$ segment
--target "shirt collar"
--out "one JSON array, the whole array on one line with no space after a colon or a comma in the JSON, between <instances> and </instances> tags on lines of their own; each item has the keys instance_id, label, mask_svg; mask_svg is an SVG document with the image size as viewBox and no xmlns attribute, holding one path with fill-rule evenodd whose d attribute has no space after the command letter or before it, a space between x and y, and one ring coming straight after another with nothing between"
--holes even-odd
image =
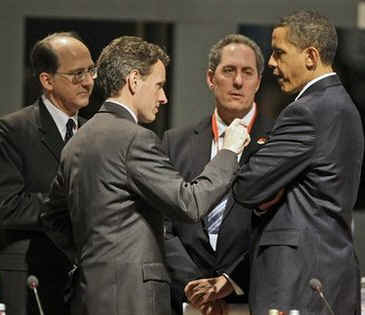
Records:
<instances>
[{"instance_id":1,"label":"shirt collar","mask_svg":"<svg viewBox=\"0 0 365 315\"><path fill-rule=\"evenodd\" d=\"M67 121L71 118L75 123L75 129L79 128L78 127L78 113L70 117L65 113L57 107L43 94L41 97L44 104L47 109L52 117L59 131L63 138L64 138L66 131L66 125Z\"/></svg>"},{"instance_id":2,"label":"shirt collar","mask_svg":"<svg viewBox=\"0 0 365 315\"><path fill-rule=\"evenodd\" d=\"M218 113L217 109L215 109L216 121L217 121L218 133L219 137L221 137L225 131L225 130L227 127L227 126L223 120L221 118ZM241 119L244 124L248 126L250 123L255 114L256 108L256 104L254 103L249 112L242 118Z\"/></svg>"},{"instance_id":3,"label":"shirt collar","mask_svg":"<svg viewBox=\"0 0 365 315\"><path fill-rule=\"evenodd\" d=\"M295 101L299 99L308 88L318 81L330 76L336 75L336 73L335 72L331 72L326 74L325 74L318 77L308 82L303 88L297 96L296 95Z\"/></svg>"},{"instance_id":4,"label":"shirt collar","mask_svg":"<svg viewBox=\"0 0 365 315\"><path fill-rule=\"evenodd\" d=\"M137 124L138 124L138 120L136 114L126 105L112 98L109 98L105 101L108 102L114 103L121 106L129 112L132 116Z\"/></svg>"}]
</instances>

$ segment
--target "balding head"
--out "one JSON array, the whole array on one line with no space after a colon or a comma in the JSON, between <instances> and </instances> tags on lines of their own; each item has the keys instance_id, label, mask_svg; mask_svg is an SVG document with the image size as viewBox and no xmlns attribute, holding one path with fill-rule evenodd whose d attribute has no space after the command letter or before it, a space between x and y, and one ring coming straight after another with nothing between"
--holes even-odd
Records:
<instances>
[{"instance_id":1,"label":"balding head","mask_svg":"<svg viewBox=\"0 0 365 315\"><path fill-rule=\"evenodd\" d=\"M69 32L55 33L37 42L32 51L31 57L34 73L41 85L44 94L53 105L70 116L74 115L78 110L88 105L90 95L94 86L95 72L95 66L90 54L89 50L76 34Z\"/></svg>"},{"instance_id":2,"label":"balding head","mask_svg":"<svg viewBox=\"0 0 365 315\"><path fill-rule=\"evenodd\" d=\"M45 72L54 74L57 70L60 65L59 58L59 52L63 52L75 45L81 45L88 51L87 47L85 45L77 34L73 32L61 32L57 33L54 33L38 41L34 46L31 53L31 61L33 72L35 77L38 78L40 73Z\"/></svg>"}]
</instances>

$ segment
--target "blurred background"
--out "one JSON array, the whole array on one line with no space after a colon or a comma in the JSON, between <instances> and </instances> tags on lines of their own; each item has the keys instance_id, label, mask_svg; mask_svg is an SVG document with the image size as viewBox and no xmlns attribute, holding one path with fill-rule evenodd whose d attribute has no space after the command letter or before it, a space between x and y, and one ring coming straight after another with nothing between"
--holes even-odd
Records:
<instances>
[{"instance_id":1,"label":"blurred background","mask_svg":"<svg viewBox=\"0 0 365 315\"><path fill-rule=\"evenodd\" d=\"M60 1L32 0L0 0L0 94L1 98L0 116L14 111L32 103L39 95L38 85L32 76L29 60L29 53L36 40L56 31L76 31L88 46L95 61L105 45L115 38L124 35L136 35L165 47L172 60L168 70L168 80L166 90L169 100L168 104L161 107L157 121L148 127L152 129L160 136L167 129L198 120L210 113L214 105L205 81L209 50L212 45L227 33L241 33L252 38L260 45L267 61L271 51L270 47L272 27L278 20L280 16L286 15L298 9L316 9L328 16L336 26L339 38L339 44L335 64L335 70L340 76L358 109L364 122L365 112L365 2L358 0L274 0L145 0L64 0ZM282 95L269 69L266 69L257 99L260 110L275 118L286 105L291 101L290 97ZM365 166L363 173L359 195L354 214L354 237L362 269L362 274L365 275L365 187ZM90 105L82 112L83 116L90 117L97 111L101 103L100 96L96 88L92 96Z\"/></svg>"}]
</instances>

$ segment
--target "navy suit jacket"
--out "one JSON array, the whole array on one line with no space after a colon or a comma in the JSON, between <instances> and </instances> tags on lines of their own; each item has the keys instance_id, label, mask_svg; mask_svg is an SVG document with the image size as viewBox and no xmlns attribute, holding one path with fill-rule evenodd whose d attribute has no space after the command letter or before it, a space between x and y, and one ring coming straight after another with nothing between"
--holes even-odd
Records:
<instances>
[{"instance_id":1,"label":"navy suit jacket","mask_svg":"<svg viewBox=\"0 0 365 315\"><path fill-rule=\"evenodd\" d=\"M290 104L282 111L275 124L269 140L261 150L257 152L241 170L233 186L234 198L246 207L253 207L272 198L280 189L285 188L285 194L281 201L268 213L260 217L254 231L255 235L251 259L251 281L249 301L252 312L258 315L266 315L269 308L278 308L282 310L299 309L301 315L314 314L328 314L321 299L311 288L309 283L312 278L317 278L321 281L329 303L333 308L335 314L360 314L359 266L354 250L351 232L352 209L356 200L359 184L364 145L363 131L359 114L354 104L342 85L338 76L334 75L324 78L310 86L299 99ZM234 279L239 281L239 273Z\"/></svg>"},{"instance_id":2,"label":"navy suit jacket","mask_svg":"<svg viewBox=\"0 0 365 315\"><path fill-rule=\"evenodd\" d=\"M15 273L28 271L33 272L53 270L54 275L52 279L46 278L40 279L41 285L39 291L45 310L55 314L62 313L61 309L54 301L51 295L53 291L47 290L48 285L53 286L57 278L57 271L61 270L66 274L71 265L66 258L42 232L39 221L42 203L49 190L52 181L56 173L61 152L64 142L51 115L40 99L35 104L0 118L0 247L0 270L9 271ZM26 283L3 284L9 290L19 290L19 296L26 295ZM18 300L7 301L10 310L10 304L15 305L24 304ZM85 120L80 118L79 125ZM63 296L57 300L63 301ZM62 286L59 291L62 294Z\"/></svg>"},{"instance_id":3,"label":"navy suit jacket","mask_svg":"<svg viewBox=\"0 0 365 315\"><path fill-rule=\"evenodd\" d=\"M245 262L249 245L251 230L251 212L235 202L230 193L219 232L216 251L213 250L209 242L206 217L195 224L187 224L176 221L167 221L166 227L167 231L165 245L168 266L172 277L172 301L173 307L177 313L181 313L181 303L185 300L184 287L190 280L207 277L213 277L224 272L228 274L240 264L240 274L245 283L242 285L247 294L248 284L248 267ZM173 129L166 132L163 139L163 146L173 164L186 179L190 180L200 173L210 159L212 139L211 115L197 123L181 128ZM240 162L241 167L246 163L251 155L262 147L258 139L266 141L273 124L272 120L258 113L250 135L252 140L242 155ZM247 302L247 295L231 298L230 302Z\"/></svg>"}]
</instances>

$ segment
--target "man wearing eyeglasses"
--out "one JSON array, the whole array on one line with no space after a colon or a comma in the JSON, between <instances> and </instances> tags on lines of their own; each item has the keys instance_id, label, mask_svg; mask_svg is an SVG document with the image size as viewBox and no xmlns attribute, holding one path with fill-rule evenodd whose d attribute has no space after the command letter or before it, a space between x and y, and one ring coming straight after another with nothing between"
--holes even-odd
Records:
<instances>
[{"instance_id":1,"label":"man wearing eyeglasses","mask_svg":"<svg viewBox=\"0 0 365 315\"><path fill-rule=\"evenodd\" d=\"M48 240L39 227L38 220L41 204L47 193L58 168L60 153L66 142L81 125L82 121L78 115L79 110L88 105L96 74L96 69L88 49L75 33L63 32L50 35L36 43L30 55L34 74L39 81L43 92L41 96L34 104L16 112L0 118L0 284L3 289L0 293L3 297L8 315L26 315L39 314L34 297L26 288L26 279L29 274L34 274L39 280L38 290L45 314L60 315L68 314L68 305L64 301L65 286L71 266L64 255Z\"/></svg>"}]
</instances>

